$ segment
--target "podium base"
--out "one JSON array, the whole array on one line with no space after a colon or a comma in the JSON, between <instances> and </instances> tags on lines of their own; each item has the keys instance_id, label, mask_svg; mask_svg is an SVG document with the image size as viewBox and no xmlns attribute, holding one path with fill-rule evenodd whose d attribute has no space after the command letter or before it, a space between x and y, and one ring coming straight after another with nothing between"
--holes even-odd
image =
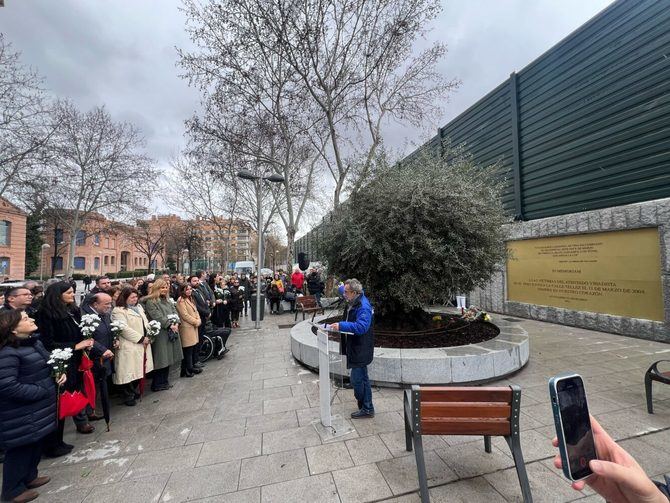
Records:
<instances>
[{"instance_id":1,"label":"podium base","mask_svg":"<svg viewBox=\"0 0 670 503\"><path fill-rule=\"evenodd\" d=\"M340 415L331 416L331 427L327 427L323 425L320 418L312 421L312 424L324 443L330 440L350 434L354 432L354 428Z\"/></svg>"}]
</instances>

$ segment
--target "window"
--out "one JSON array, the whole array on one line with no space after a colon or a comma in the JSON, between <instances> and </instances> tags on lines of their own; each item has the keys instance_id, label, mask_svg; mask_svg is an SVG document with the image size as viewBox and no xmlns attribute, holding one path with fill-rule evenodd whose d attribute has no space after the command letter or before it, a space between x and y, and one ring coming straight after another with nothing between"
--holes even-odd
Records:
<instances>
[{"instance_id":1,"label":"window","mask_svg":"<svg viewBox=\"0 0 670 503\"><path fill-rule=\"evenodd\" d=\"M138 259L136 256L134 259L134 266L137 267L138 265Z\"/></svg>"},{"instance_id":2,"label":"window","mask_svg":"<svg viewBox=\"0 0 670 503\"><path fill-rule=\"evenodd\" d=\"M0 245L9 246L11 243L11 222L7 221L0 221Z\"/></svg>"},{"instance_id":3,"label":"window","mask_svg":"<svg viewBox=\"0 0 670 503\"><path fill-rule=\"evenodd\" d=\"M86 243L86 235L85 231L81 230L77 232L76 237L76 246L84 246Z\"/></svg>"},{"instance_id":4,"label":"window","mask_svg":"<svg viewBox=\"0 0 670 503\"><path fill-rule=\"evenodd\" d=\"M109 248L110 246L110 242L109 237L106 237L105 240L106 244L106 248Z\"/></svg>"},{"instance_id":5,"label":"window","mask_svg":"<svg viewBox=\"0 0 670 503\"><path fill-rule=\"evenodd\" d=\"M109 265L109 256L105 255L103 261L103 262L105 266Z\"/></svg>"},{"instance_id":6,"label":"window","mask_svg":"<svg viewBox=\"0 0 670 503\"><path fill-rule=\"evenodd\" d=\"M63 258L62 256L58 256L57 258L56 256L54 268L56 270L62 270L63 268ZM52 258L52 265L54 262L53 263L54 260L52 256Z\"/></svg>"},{"instance_id":7,"label":"window","mask_svg":"<svg viewBox=\"0 0 670 503\"><path fill-rule=\"evenodd\" d=\"M100 257L94 257L94 270L99 270L100 268Z\"/></svg>"},{"instance_id":8,"label":"window","mask_svg":"<svg viewBox=\"0 0 670 503\"><path fill-rule=\"evenodd\" d=\"M8 257L0 257L0 275L6 276L10 276L10 271L11 259Z\"/></svg>"},{"instance_id":9,"label":"window","mask_svg":"<svg viewBox=\"0 0 670 503\"><path fill-rule=\"evenodd\" d=\"M100 237L99 233L95 233L93 237L93 241L95 246L100 246Z\"/></svg>"},{"instance_id":10,"label":"window","mask_svg":"<svg viewBox=\"0 0 670 503\"><path fill-rule=\"evenodd\" d=\"M82 270L85 269L85 263L86 265L85 257L74 257L74 269Z\"/></svg>"},{"instance_id":11,"label":"window","mask_svg":"<svg viewBox=\"0 0 670 503\"><path fill-rule=\"evenodd\" d=\"M114 266L115 264L115 256L111 256L111 265Z\"/></svg>"},{"instance_id":12,"label":"window","mask_svg":"<svg viewBox=\"0 0 670 503\"><path fill-rule=\"evenodd\" d=\"M55 229L55 240L57 244L61 244L64 242L63 239L63 230L61 229Z\"/></svg>"}]
</instances>

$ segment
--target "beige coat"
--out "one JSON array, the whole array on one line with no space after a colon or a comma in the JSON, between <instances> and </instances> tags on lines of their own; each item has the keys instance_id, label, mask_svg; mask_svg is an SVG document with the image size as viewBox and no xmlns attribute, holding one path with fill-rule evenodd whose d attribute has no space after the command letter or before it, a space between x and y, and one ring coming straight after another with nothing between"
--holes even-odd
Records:
<instances>
[{"instance_id":1,"label":"beige coat","mask_svg":"<svg viewBox=\"0 0 670 503\"><path fill-rule=\"evenodd\" d=\"M199 314L193 301L186 300L180 297L177 302L177 306L176 306L181 322L179 326L179 330L182 346L184 348L193 346L197 344L199 339L198 332L198 328L201 324L201 320Z\"/></svg>"},{"instance_id":2,"label":"beige coat","mask_svg":"<svg viewBox=\"0 0 670 503\"><path fill-rule=\"evenodd\" d=\"M124 384L143 378L144 345L140 342L144 336L144 327L148 327L148 321L141 306L138 305L139 314L128 308L115 307L112 313L112 320L122 322L125 326L123 330L119 335L119 347L114 358L115 372L112 379L115 384ZM153 361L151 344L146 346L146 373L153 371Z\"/></svg>"}]
</instances>

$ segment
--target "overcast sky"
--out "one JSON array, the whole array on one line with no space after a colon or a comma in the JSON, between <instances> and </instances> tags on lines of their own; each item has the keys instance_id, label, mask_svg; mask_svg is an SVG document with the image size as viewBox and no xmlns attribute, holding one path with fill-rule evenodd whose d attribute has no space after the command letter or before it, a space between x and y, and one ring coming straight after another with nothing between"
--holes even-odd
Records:
<instances>
[{"instance_id":1,"label":"overcast sky","mask_svg":"<svg viewBox=\"0 0 670 503\"><path fill-rule=\"evenodd\" d=\"M104 104L115 119L131 121L141 128L147 139L149 154L155 158L162 169L168 169L168 160L184 146L183 121L198 109L199 94L178 76L176 47L189 48L190 43L184 31L184 20L177 0L5 0L5 7L0 9L0 30L22 55L23 62L37 69L54 95L72 100L82 109ZM448 43L449 51L441 66L444 75L462 80L461 88L452 96L443 116L423 131L408 131L404 128L388 127L386 142L398 145L421 142L434 133L438 125L443 125L506 79L512 71L518 71L610 4L612 0L453 0L444 2L444 8L427 41L439 39ZM167 208L156 201L156 207L164 212Z\"/></svg>"}]
</instances>

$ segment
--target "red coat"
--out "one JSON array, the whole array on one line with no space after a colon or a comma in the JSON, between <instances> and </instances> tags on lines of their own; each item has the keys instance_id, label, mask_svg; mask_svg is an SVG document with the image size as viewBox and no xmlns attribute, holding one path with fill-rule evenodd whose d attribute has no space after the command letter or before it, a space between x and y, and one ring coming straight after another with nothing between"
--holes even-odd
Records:
<instances>
[{"instance_id":1,"label":"red coat","mask_svg":"<svg viewBox=\"0 0 670 503\"><path fill-rule=\"evenodd\" d=\"M302 290L303 286L304 279L304 275L301 271L297 270L292 274L291 279L291 284L298 289Z\"/></svg>"}]
</instances>

